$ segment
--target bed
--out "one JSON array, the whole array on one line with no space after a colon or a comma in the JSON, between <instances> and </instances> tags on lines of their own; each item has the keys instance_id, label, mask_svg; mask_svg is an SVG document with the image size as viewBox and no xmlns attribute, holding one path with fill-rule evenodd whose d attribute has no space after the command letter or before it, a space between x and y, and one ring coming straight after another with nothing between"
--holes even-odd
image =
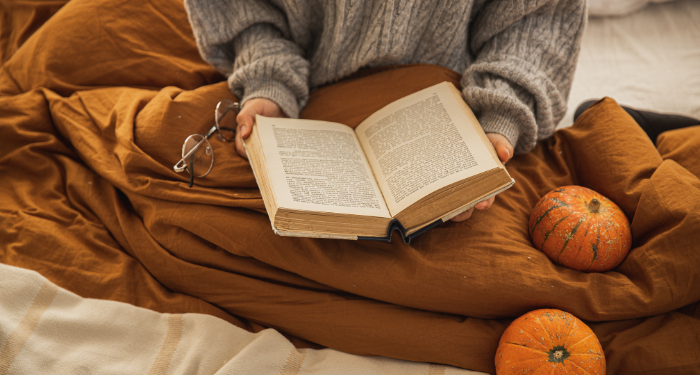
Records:
<instances>
[{"instance_id":1,"label":"bed","mask_svg":"<svg viewBox=\"0 0 700 375\"><path fill-rule=\"evenodd\" d=\"M697 69L700 55L700 3L691 0L657 4L625 17L590 19L567 113L555 136L506 165L517 185L498 197L494 206L463 223L446 223L405 244L395 237L392 243L275 237L248 163L220 142L213 141L216 163L212 173L188 189L189 179L172 171L185 137L209 127L217 101L232 97L224 78L200 59L181 2L165 0L135 1L74 0L69 2L3 2L0 98L0 262L9 267L34 271L53 285L84 299L108 300L161 313L160 322L182 314L206 314L251 333L274 329L298 349L310 353L328 348L357 355L378 356L414 362L426 373L448 373L460 369L494 373L494 356L500 335L514 318L536 308L559 308L585 320L602 342L610 374L700 374L700 230L700 165L696 155L700 145L700 126L664 133L654 144L617 103L698 116L700 97ZM634 248L617 269L602 274L587 274L556 266L530 244L526 224L532 207L545 192L571 183L595 189L615 201L631 220ZM357 125L364 117L393 100L442 81L459 82L459 74L433 65L397 66L314 90L302 117ZM649 20L673 36L674 44L661 38L651 52L643 35L626 24L654 30ZM580 100L606 97L571 124L572 112ZM657 67L657 55L668 57L654 80L645 80L646 63ZM13 274L12 268L3 268L2 276ZM3 330L0 346L11 333Z\"/></svg>"},{"instance_id":2,"label":"bed","mask_svg":"<svg viewBox=\"0 0 700 375\"><path fill-rule=\"evenodd\" d=\"M633 0L619 1L591 0L591 7L598 3L596 15L589 17L587 29L584 35L581 52L569 100L567 113L560 123L559 128L571 125L576 107L583 101L608 96L614 98L621 104L640 109L647 109L667 113L673 113L700 118L700 75L698 71L700 64L700 8L696 1L675 1L659 4L653 4L637 9L648 1ZM622 4L616 8L611 8L614 3Z\"/></svg>"}]
</instances>

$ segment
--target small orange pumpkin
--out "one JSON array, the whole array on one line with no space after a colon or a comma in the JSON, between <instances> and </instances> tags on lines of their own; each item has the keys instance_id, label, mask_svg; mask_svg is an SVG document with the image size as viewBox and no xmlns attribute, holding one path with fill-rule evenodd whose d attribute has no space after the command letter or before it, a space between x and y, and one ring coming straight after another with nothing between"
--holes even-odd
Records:
<instances>
[{"instance_id":1,"label":"small orange pumpkin","mask_svg":"<svg viewBox=\"0 0 700 375\"><path fill-rule=\"evenodd\" d=\"M603 350L596 336L589 327L576 317L564 311L553 309L541 309L527 313L513 321L505 331L500 340L495 359L496 375L555 374L577 374L604 375L606 371L606 363Z\"/></svg>"},{"instance_id":2,"label":"small orange pumpkin","mask_svg":"<svg viewBox=\"0 0 700 375\"><path fill-rule=\"evenodd\" d=\"M529 233L535 247L545 253L553 262L576 270L588 272L601 272L610 270L621 264L631 247L631 231L628 219L616 204L593 190L578 186L566 186L553 190L542 197L533 210L529 222Z\"/></svg>"}]
</instances>

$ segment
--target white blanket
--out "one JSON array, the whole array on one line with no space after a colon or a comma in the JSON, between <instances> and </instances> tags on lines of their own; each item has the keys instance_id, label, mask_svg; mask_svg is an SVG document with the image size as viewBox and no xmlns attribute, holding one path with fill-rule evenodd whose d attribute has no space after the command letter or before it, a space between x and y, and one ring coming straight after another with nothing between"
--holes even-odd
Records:
<instances>
[{"instance_id":1,"label":"white blanket","mask_svg":"<svg viewBox=\"0 0 700 375\"><path fill-rule=\"evenodd\" d=\"M609 96L621 104L641 109L682 114L700 119L700 0L684 0L658 4L652 4L637 12L623 17L590 17L584 34L581 52L568 104L568 111L558 127L570 126L573 122L573 115L576 108L582 101Z\"/></svg>"},{"instance_id":2,"label":"white blanket","mask_svg":"<svg viewBox=\"0 0 700 375\"><path fill-rule=\"evenodd\" d=\"M118 302L82 298L53 284L36 272L0 264L0 374L264 374L435 374L476 374L478 373L447 366L411 362L381 357L365 357L348 354L329 349L321 350L297 349L277 331L269 329L253 334L212 316L197 314L164 314Z\"/></svg>"}]
</instances>

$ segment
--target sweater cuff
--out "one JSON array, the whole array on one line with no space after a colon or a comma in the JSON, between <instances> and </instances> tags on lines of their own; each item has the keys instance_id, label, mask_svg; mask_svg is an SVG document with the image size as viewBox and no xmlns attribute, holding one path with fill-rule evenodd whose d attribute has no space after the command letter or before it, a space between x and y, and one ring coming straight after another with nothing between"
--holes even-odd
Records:
<instances>
[{"instance_id":1,"label":"sweater cuff","mask_svg":"<svg viewBox=\"0 0 700 375\"><path fill-rule=\"evenodd\" d=\"M289 118L298 118L300 110L296 97L290 89L282 83L275 80L264 79L258 80L247 81L242 93L237 90L233 92L236 96L241 97L241 107L249 100L256 98L263 98L268 99L276 103Z\"/></svg>"},{"instance_id":2,"label":"sweater cuff","mask_svg":"<svg viewBox=\"0 0 700 375\"><path fill-rule=\"evenodd\" d=\"M504 136L511 144L511 145L515 151L520 133L519 128L515 120L507 115L493 111L489 111L481 114L478 118L479 123L480 123L485 133L496 133Z\"/></svg>"}]
</instances>

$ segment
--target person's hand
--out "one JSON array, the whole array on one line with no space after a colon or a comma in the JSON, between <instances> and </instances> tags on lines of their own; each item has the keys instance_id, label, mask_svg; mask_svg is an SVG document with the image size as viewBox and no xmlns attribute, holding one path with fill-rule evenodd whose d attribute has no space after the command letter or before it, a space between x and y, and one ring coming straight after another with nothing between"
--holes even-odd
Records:
<instances>
[{"instance_id":1,"label":"person's hand","mask_svg":"<svg viewBox=\"0 0 700 375\"><path fill-rule=\"evenodd\" d=\"M237 129L235 141L236 152L241 156L247 160L247 157L243 143L243 140L248 138L251 134L252 128L255 122L255 116L258 114L268 117L287 117L279 106L272 101L264 98L255 98L247 101L236 117L237 125Z\"/></svg>"},{"instance_id":2,"label":"person's hand","mask_svg":"<svg viewBox=\"0 0 700 375\"><path fill-rule=\"evenodd\" d=\"M505 164L513 155L513 148L509 141L502 135L494 133L488 133L487 136L493 145L497 153L500 160ZM451 219L451 221L458 222L464 221L470 218L475 208L479 210L486 210L492 205L495 200L495 196L478 203L472 208L458 215Z\"/></svg>"}]
</instances>

